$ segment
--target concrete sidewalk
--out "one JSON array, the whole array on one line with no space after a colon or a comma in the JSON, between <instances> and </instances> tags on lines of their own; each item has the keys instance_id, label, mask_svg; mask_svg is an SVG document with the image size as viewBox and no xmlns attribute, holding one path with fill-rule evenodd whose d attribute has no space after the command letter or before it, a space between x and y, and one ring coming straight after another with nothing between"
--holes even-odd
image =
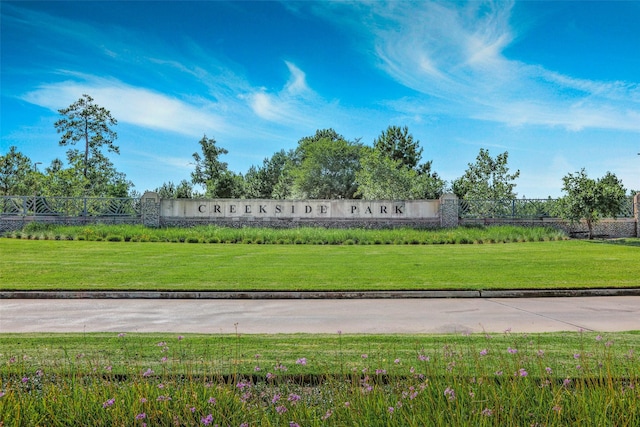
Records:
<instances>
[{"instance_id":1,"label":"concrete sidewalk","mask_svg":"<svg viewBox=\"0 0 640 427\"><path fill-rule=\"evenodd\" d=\"M247 334L304 333L324 333L411 334L501 332L508 330L518 333L570 331L580 330L606 332L640 330L640 296L591 296L587 297L523 298L476 298L306 299L161 299L135 298L33 299L0 299L0 333L47 332L114 332L239 333Z\"/></svg>"},{"instance_id":2,"label":"concrete sidewalk","mask_svg":"<svg viewBox=\"0 0 640 427\"><path fill-rule=\"evenodd\" d=\"M0 291L0 299L173 299L228 299L232 300L253 299L401 299L424 298L525 298L560 297L617 296L640 296L640 288L623 288L619 289L603 288L595 289L580 289L500 290L453 290L381 291L338 291L334 292L312 291L240 291L236 292L228 291Z\"/></svg>"}]
</instances>

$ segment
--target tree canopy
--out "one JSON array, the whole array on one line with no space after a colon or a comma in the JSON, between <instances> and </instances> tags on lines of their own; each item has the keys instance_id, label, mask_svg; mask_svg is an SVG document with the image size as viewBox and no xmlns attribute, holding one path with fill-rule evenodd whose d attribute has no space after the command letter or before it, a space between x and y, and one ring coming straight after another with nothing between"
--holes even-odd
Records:
<instances>
[{"instance_id":1,"label":"tree canopy","mask_svg":"<svg viewBox=\"0 0 640 427\"><path fill-rule=\"evenodd\" d=\"M508 151L498 155L494 158L491 157L487 149L481 148L477 157L475 163L469 163L464 175L453 182L453 191L458 198L470 200L506 200L515 198L516 196L514 189L516 185L514 181L521 175L519 170L513 173L509 173L508 160Z\"/></svg>"},{"instance_id":2,"label":"tree canopy","mask_svg":"<svg viewBox=\"0 0 640 427\"><path fill-rule=\"evenodd\" d=\"M34 177L35 168L30 158L19 152L16 146L11 146L6 154L0 156L0 195L25 195L29 193L33 194L36 189L34 188L35 176Z\"/></svg>"},{"instance_id":3,"label":"tree canopy","mask_svg":"<svg viewBox=\"0 0 640 427\"><path fill-rule=\"evenodd\" d=\"M566 194L559 200L556 214L574 223L584 220L587 224L589 240L593 238L593 227L602 217L615 217L620 214L626 200L626 191L621 182L614 174L607 172L604 177L597 179L589 178L584 168L574 174L570 173L563 178L563 190Z\"/></svg>"}]
</instances>

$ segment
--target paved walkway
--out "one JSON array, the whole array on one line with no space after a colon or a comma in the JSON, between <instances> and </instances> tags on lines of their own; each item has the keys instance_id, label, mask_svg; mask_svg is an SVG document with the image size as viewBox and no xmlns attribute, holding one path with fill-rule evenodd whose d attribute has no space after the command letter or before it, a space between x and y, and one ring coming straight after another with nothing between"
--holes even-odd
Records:
<instances>
[{"instance_id":1,"label":"paved walkway","mask_svg":"<svg viewBox=\"0 0 640 427\"><path fill-rule=\"evenodd\" d=\"M246 334L261 333L335 333L340 330L344 333L427 333L502 332L508 329L515 333L588 330L606 332L640 330L640 296L593 296L589 297L523 298L450 298L340 299L72 299L0 299L0 332L158 332L195 333L232 333L236 331Z\"/></svg>"}]
</instances>

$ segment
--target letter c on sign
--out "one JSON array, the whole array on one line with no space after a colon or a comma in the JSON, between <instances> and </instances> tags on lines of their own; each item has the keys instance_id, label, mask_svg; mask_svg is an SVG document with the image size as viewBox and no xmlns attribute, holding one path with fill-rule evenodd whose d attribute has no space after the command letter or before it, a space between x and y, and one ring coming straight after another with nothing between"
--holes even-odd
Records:
<instances>
[{"instance_id":1,"label":"letter c on sign","mask_svg":"<svg viewBox=\"0 0 640 427\"><path fill-rule=\"evenodd\" d=\"M200 213L204 213L205 211L206 205L199 205L198 210Z\"/></svg>"}]
</instances>

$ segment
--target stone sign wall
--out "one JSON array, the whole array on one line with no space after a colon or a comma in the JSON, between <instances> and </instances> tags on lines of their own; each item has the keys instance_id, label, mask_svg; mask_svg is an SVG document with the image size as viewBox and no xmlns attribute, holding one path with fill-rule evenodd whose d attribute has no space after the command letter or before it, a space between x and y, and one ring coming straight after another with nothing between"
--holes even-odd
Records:
<instances>
[{"instance_id":1,"label":"stone sign wall","mask_svg":"<svg viewBox=\"0 0 640 427\"><path fill-rule=\"evenodd\" d=\"M195 200L189 199L162 199L160 203L160 218L175 217L208 219L212 220L221 219L324 219L330 220L341 219L431 219L439 218L439 200L388 201L336 200L249 200L223 199Z\"/></svg>"}]
</instances>

